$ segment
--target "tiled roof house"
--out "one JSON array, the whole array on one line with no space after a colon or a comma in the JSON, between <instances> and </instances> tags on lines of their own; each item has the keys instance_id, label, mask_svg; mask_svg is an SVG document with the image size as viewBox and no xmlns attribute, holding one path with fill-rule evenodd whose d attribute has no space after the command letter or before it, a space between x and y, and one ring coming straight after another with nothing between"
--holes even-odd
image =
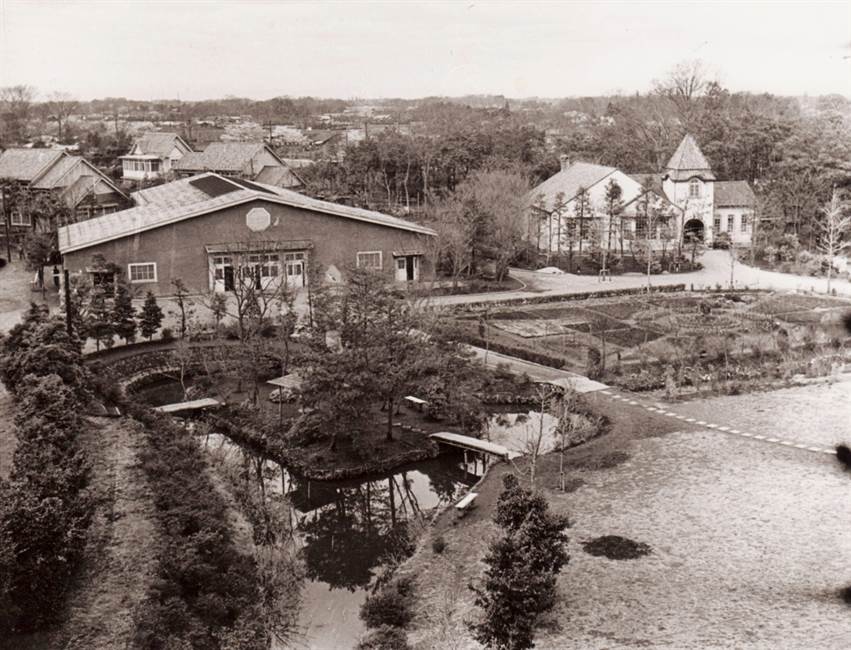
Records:
<instances>
[{"instance_id":1,"label":"tiled roof house","mask_svg":"<svg viewBox=\"0 0 851 650\"><path fill-rule=\"evenodd\" d=\"M113 181L81 156L73 156L61 149L6 149L0 156L0 178L11 179L34 191L52 192L58 195L72 212L75 219L83 219L116 211L130 205L130 198ZM13 210L10 217L12 226L25 228L33 225L32 217L23 211Z\"/></svg>"},{"instance_id":2,"label":"tiled roof house","mask_svg":"<svg viewBox=\"0 0 851 650\"><path fill-rule=\"evenodd\" d=\"M296 189L305 185L300 177L265 143L242 142L212 142L201 152L193 153L183 157L174 167L179 176L188 176L205 172L212 172L228 176L236 176L250 180L262 182L289 189Z\"/></svg>"}]
</instances>

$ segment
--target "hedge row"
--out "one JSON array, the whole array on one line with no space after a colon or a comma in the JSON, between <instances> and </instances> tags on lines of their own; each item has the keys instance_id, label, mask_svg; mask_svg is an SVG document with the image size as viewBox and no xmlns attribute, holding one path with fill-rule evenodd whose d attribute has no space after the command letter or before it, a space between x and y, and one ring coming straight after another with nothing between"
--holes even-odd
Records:
<instances>
[{"instance_id":1,"label":"hedge row","mask_svg":"<svg viewBox=\"0 0 851 650\"><path fill-rule=\"evenodd\" d=\"M486 348L494 352L507 355L527 361L559 369L564 366L565 360L560 357L553 355L531 351L523 348L506 345L492 341L487 342L476 335L459 331L454 336L459 342L464 343L482 348Z\"/></svg>"},{"instance_id":2,"label":"hedge row","mask_svg":"<svg viewBox=\"0 0 851 650\"><path fill-rule=\"evenodd\" d=\"M625 296L639 295L648 293L647 287L630 288L603 290L584 293L560 294L551 294L538 296L472 303L444 306L453 311L475 312L493 307L516 306L587 300ZM652 287L651 293L673 293L685 291L686 285L681 283L672 285L662 285Z\"/></svg>"},{"instance_id":3,"label":"hedge row","mask_svg":"<svg viewBox=\"0 0 851 650\"><path fill-rule=\"evenodd\" d=\"M202 452L192 434L165 417L128 400L123 405L127 413L144 425L145 448L141 456L141 464L152 492L163 540L159 555L158 578L150 588L145 601L137 610L134 646L138 648L157 648L188 647L217 650L228 647L236 637L244 649L268 647L269 639L258 610L260 597L257 570L253 557L238 550L228 523L226 504L211 482Z\"/></svg>"},{"instance_id":4,"label":"hedge row","mask_svg":"<svg viewBox=\"0 0 851 650\"><path fill-rule=\"evenodd\" d=\"M3 382L16 400L15 420L17 441L10 481L0 481L0 639L17 632L38 630L58 621L70 582L81 559L86 533L94 508L86 490L90 470L78 442L79 431L87 425L80 416L87 394L78 342L68 337L61 319L49 318L46 310L32 306L23 323L16 326L4 340L0 354Z\"/></svg>"}]
</instances>

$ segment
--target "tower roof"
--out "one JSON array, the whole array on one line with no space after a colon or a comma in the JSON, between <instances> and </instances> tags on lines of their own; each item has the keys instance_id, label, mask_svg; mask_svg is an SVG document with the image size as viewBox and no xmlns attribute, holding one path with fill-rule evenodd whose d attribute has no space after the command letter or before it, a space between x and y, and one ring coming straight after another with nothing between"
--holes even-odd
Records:
<instances>
[{"instance_id":1,"label":"tower roof","mask_svg":"<svg viewBox=\"0 0 851 650\"><path fill-rule=\"evenodd\" d=\"M706 180L715 180L709 164L692 135L686 134L670 159L666 168L667 174L674 180L684 180L696 176Z\"/></svg>"}]
</instances>

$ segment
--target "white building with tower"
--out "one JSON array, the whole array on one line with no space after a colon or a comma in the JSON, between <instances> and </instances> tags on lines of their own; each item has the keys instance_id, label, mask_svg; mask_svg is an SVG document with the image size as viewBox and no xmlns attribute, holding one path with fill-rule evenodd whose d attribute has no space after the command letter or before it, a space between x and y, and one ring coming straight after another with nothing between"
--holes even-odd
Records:
<instances>
[{"instance_id":1,"label":"white building with tower","mask_svg":"<svg viewBox=\"0 0 851 650\"><path fill-rule=\"evenodd\" d=\"M747 180L719 181L694 138L687 133L682 140L663 171L656 174L626 174L617 168L580 161L573 161L562 155L560 171L530 191L526 198L529 214L529 236L541 250L559 254L569 251L590 251L595 238L600 244L600 233L605 233L606 244L612 231L614 248L628 248L632 241L649 239L655 247L662 247L665 242L697 239L708 244L730 242L738 246L749 246L752 239L756 198ZM620 188L621 211L613 224L608 222L607 190L613 182Z\"/></svg>"}]
</instances>

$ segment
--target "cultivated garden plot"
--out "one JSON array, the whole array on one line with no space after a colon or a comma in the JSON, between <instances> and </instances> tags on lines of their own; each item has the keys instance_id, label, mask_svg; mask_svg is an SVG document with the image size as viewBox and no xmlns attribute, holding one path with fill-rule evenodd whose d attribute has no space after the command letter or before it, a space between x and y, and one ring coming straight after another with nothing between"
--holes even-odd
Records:
<instances>
[{"instance_id":1,"label":"cultivated garden plot","mask_svg":"<svg viewBox=\"0 0 851 650\"><path fill-rule=\"evenodd\" d=\"M483 336L483 326L472 318L461 319L462 327L496 350L531 360L588 374L635 391L688 386L690 391L703 384L712 385L712 391L722 391L718 382L732 382L731 393L743 389L736 382L752 382L761 376L784 381L796 375L824 375L845 364L846 335L841 326L843 317L851 311L851 302L826 296L761 292L715 292L641 296L618 300L607 299L583 301L581 308L574 303L506 308L487 315L487 337Z\"/></svg>"}]
</instances>

